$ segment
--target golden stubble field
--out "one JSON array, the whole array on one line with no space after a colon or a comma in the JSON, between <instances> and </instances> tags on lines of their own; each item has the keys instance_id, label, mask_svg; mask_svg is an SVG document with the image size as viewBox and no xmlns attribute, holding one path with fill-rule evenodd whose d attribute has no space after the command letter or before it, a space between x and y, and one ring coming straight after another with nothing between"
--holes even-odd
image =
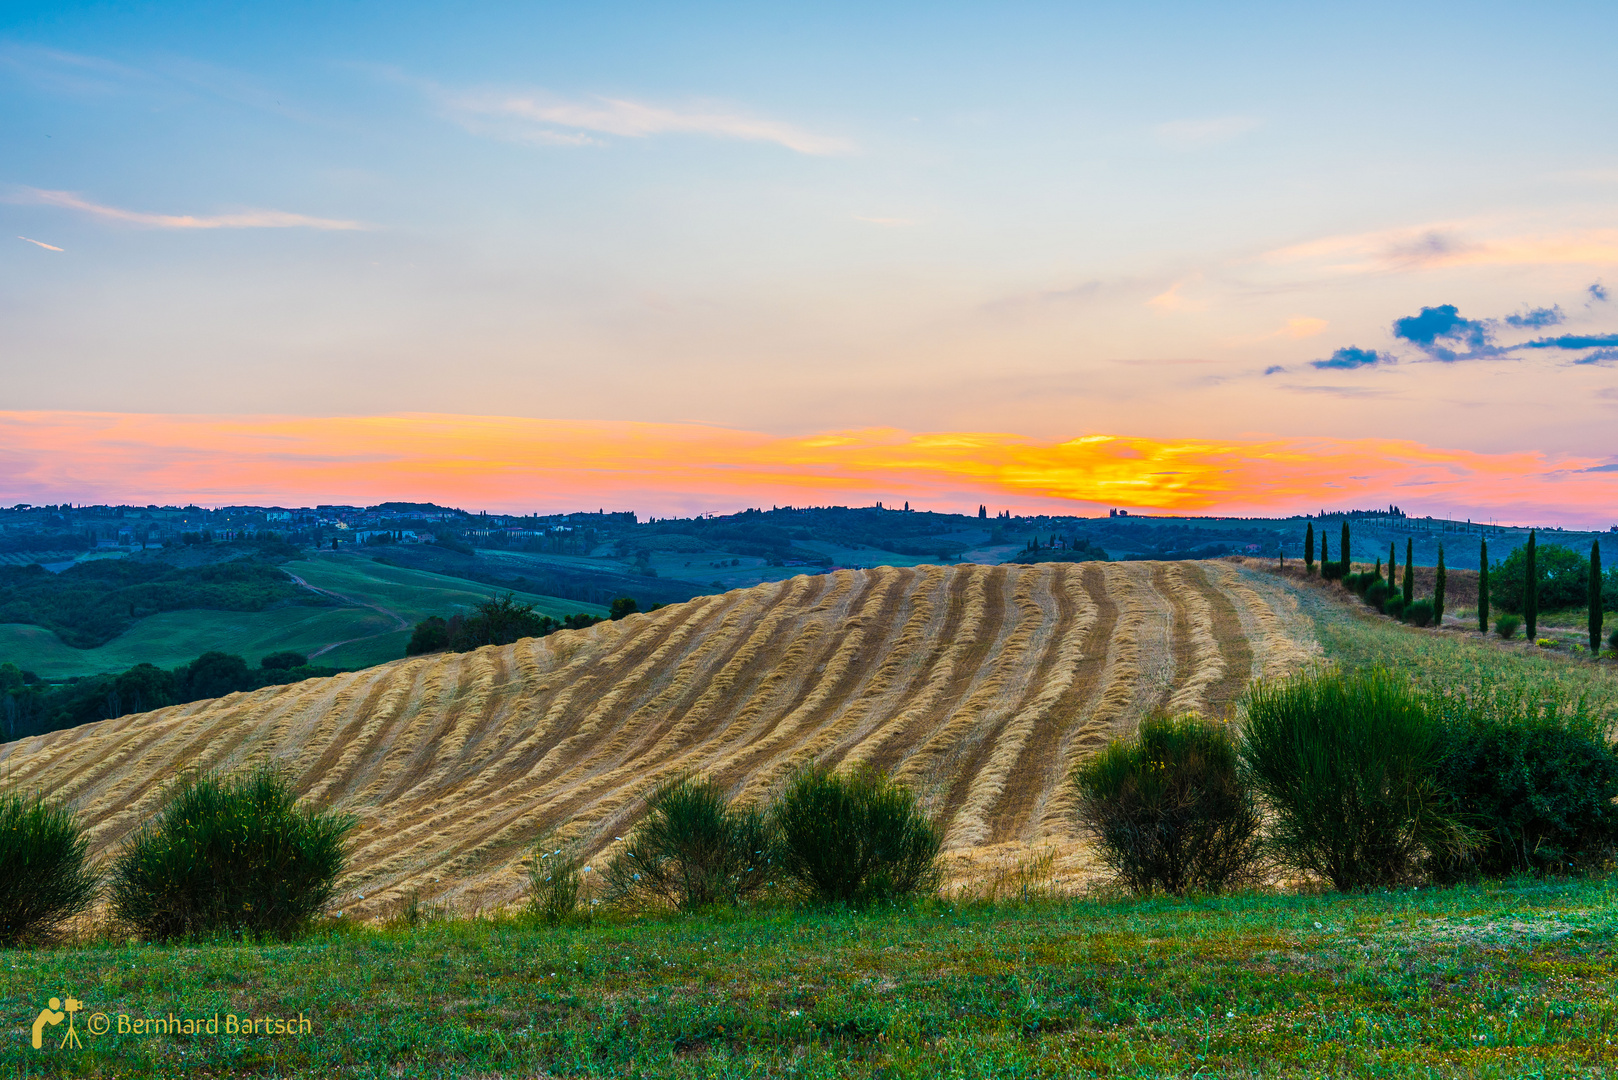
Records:
<instances>
[{"instance_id":1,"label":"golden stubble field","mask_svg":"<svg viewBox=\"0 0 1618 1080\"><path fill-rule=\"evenodd\" d=\"M1158 706L1221 715L1252 678L1290 673L1320 654L1310 626L1285 583L1219 561L890 568L798 577L513 645L398 661L354 673L125 717L0 746L3 782L65 798L86 817L96 851L108 854L153 811L169 781L185 768L233 768L272 760L289 768L305 798L358 815L339 904L354 916L385 916L412 890L468 913L520 899L526 883L520 862L540 833L552 830L603 859L633 824L645 789L681 771L713 776L743 800L765 800L794 767L810 761L875 764L915 787L945 827L952 883L982 881L1048 851L1057 885L1088 877L1089 859L1075 831L1066 776L1075 762Z\"/></svg>"}]
</instances>

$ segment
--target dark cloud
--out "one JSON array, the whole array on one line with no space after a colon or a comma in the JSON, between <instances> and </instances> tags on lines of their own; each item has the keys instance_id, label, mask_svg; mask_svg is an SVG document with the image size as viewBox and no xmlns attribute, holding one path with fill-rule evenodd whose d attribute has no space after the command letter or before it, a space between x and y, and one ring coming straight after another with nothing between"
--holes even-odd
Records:
<instances>
[{"instance_id":1,"label":"dark cloud","mask_svg":"<svg viewBox=\"0 0 1618 1080\"><path fill-rule=\"evenodd\" d=\"M1266 376L1284 372L1287 370L1283 365L1271 365L1265 369L1264 374Z\"/></svg>"},{"instance_id":2,"label":"dark cloud","mask_svg":"<svg viewBox=\"0 0 1618 1080\"><path fill-rule=\"evenodd\" d=\"M1579 471L1586 473L1599 473L1618 472L1618 463L1590 467Z\"/></svg>"},{"instance_id":3,"label":"dark cloud","mask_svg":"<svg viewBox=\"0 0 1618 1080\"><path fill-rule=\"evenodd\" d=\"M1585 365L1592 364L1603 364L1613 361L1618 361L1618 348L1603 348L1594 350L1585 356L1574 361L1575 364Z\"/></svg>"},{"instance_id":4,"label":"dark cloud","mask_svg":"<svg viewBox=\"0 0 1618 1080\"><path fill-rule=\"evenodd\" d=\"M1534 329L1557 325L1565 321L1565 316L1558 304L1548 308L1534 308L1523 314L1514 314L1506 317L1505 322L1512 327Z\"/></svg>"},{"instance_id":5,"label":"dark cloud","mask_svg":"<svg viewBox=\"0 0 1618 1080\"><path fill-rule=\"evenodd\" d=\"M1588 288L1588 292L1595 301L1606 301L1610 294L1601 282L1597 282L1591 284Z\"/></svg>"},{"instance_id":6,"label":"dark cloud","mask_svg":"<svg viewBox=\"0 0 1618 1080\"><path fill-rule=\"evenodd\" d=\"M1562 335L1557 337L1536 339L1522 344L1521 348L1553 348L1569 350L1576 350L1618 347L1618 334L1602 334L1600 335Z\"/></svg>"},{"instance_id":7,"label":"dark cloud","mask_svg":"<svg viewBox=\"0 0 1618 1080\"><path fill-rule=\"evenodd\" d=\"M1418 315L1395 320L1392 330L1395 337L1409 342L1420 348L1432 358L1446 362L1496 355L1501 351L1492 344L1488 323L1460 317L1456 305L1447 304L1435 307L1423 307ZM1454 346L1465 347L1467 352L1458 352Z\"/></svg>"},{"instance_id":8,"label":"dark cloud","mask_svg":"<svg viewBox=\"0 0 1618 1080\"><path fill-rule=\"evenodd\" d=\"M1393 363L1395 358L1390 355L1350 346L1337 349L1328 359L1311 361L1312 366L1318 369L1344 369L1351 370L1383 363Z\"/></svg>"}]
</instances>

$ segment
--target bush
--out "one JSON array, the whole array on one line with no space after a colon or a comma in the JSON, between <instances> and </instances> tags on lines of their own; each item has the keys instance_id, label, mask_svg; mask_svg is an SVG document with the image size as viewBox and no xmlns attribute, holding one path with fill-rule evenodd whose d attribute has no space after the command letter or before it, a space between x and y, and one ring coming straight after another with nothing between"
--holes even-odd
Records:
<instances>
[{"instance_id":1,"label":"bush","mask_svg":"<svg viewBox=\"0 0 1618 1080\"><path fill-rule=\"evenodd\" d=\"M1389 590L1385 582L1380 579L1368 586L1364 594L1364 599L1367 604L1379 611L1383 611L1389 595Z\"/></svg>"},{"instance_id":2,"label":"bush","mask_svg":"<svg viewBox=\"0 0 1618 1080\"><path fill-rule=\"evenodd\" d=\"M1578 702L1532 697L1520 690L1499 692L1476 703L1452 702L1436 775L1484 841L1480 849L1456 866L1496 876L1522 871L1555 872L1603 867L1611 861L1618 835L1618 751L1603 735L1600 722Z\"/></svg>"},{"instance_id":3,"label":"bush","mask_svg":"<svg viewBox=\"0 0 1618 1080\"><path fill-rule=\"evenodd\" d=\"M1102 858L1131 891L1139 893L1219 892L1252 878L1257 861L1260 820L1256 801L1240 774L1236 747L1225 726L1192 716L1183 718L1155 717L1144 720L1135 738L1116 741L1075 770L1081 823L1099 846Z\"/></svg>"},{"instance_id":4,"label":"bush","mask_svg":"<svg viewBox=\"0 0 1618 1080\"><path fill-rule=\"evenodd\" d=\"M1521 623L1521 619L1514 615L1506 615L1498 618L1495 624L1495 631L1500 638L1507 640L1513 639Z\"/></svg>"},{"instance_id":5,"label":"bush","mask_svg":"<svg viewBox=\"0 0 1618 1080\"><path fill-rule=\"evenodd\" d=\"M556 843L548 834L537 841L528 871L530 886L528 905L531 912L551 925L557 925L572 917L577 910L583 882L583 866L581 857L569 845Z\"/></svg>"},{"instance_id":6,"label":"bush","mask_svg":"<svg viewBox=\"0 0 1618 1080\"><path fill-rule=\"evenodd\" d=\"M715 781L681 777L661 785L647 799L647 815L631 834L626 848L608 864L605 880L608 897L619 902L649 900L687 910L723 903L739 903L759 893L770 881L772 845L764 816L759 811L732 809Z\"/></svg>"},{"instance_id":7,"label":"bush","mask_svg":"<svg viewBox=\"0 0 1618 1080\"><path fill-rule=\"evenodd\" d=\"M61 804L16 793L0 794L0 945L11 946L24 942L49 940L64 921L86 910L95 898L99 879L87 856L89 842L75 816Z\"/></svg>"},{"instance_id":8,"label":"bush","mask_svg":"<svg viewBox=\"0 0 1618 1080\"><path fill-rule=\"evenodd\" d=\"M289 650L269 654L261 658L259 665L262 669L271 670L290 670L308 666L308 658L303 654Z\"/></svg>"},{"instance_id":9,"label":"bush","mask_svg":"<svg viewBox=\"0 0 1618 1080\"><path fill-rule=\"evenodd\" d=\"M638 613L639 609L637 601L631 597L619 597L612 600L609 611L609 618L613 621L621 620L631 614Z\"/></svg>"},{"instance_id":10,"label":"bush","mask_svg":"<svg viewBox=\"0 0 1618 1080\"><path fill-rule=\"evenodd\" d=\"M439 616L430 616L415 625L411 638L407 645L405 655L408 657L442 651L449 647L450 638L447 620Z\"/></svg>"},{"instance_id":11,"label":"bush","mask_svg":"<svg viewBox=\"0 0 1618 1080\"><path fill-rule=\"evenodd\" d=\"M115 913L147 939L166 940L209 934L295 936L330 899L345 862L341 844L355 823L351 817L298 809L286 775L270 766L230 778L210 774L186 777L176 784L155 820L143 827L115 859L111 894Z\"/></svg>"},{"instance_id":12,"label":"bush","mask_svg":"<svg viewBox=\"0 0 1618 1080\"><path fill-rule=\"evenodd\" d=\"M842 776L818 765L798 772L773 808L772 817L779 840L778 863L782 876L811 900L860 906L878 901L906 898L935 890L940 880L939 857L943 834L923 813L912 792L873 770L863 769Z\"/></svg>"},{"instance_id":13,"label":"bush","mask_svg":"<svg viewBox=\"0 0 1618 1080\"><path fill-rule=\"evenodd\" d=\"M1404 608L1402 615L1404 621L1414 626L1425 627L1433 623L1434 611L1434 606L1432 601L1428 599L1419 599Z\"/></svg>"},{"instance_id":14,"label":"bush","mask_svg":"<svg viewBox=\"0 0 1618 1080\"><path fill-rule=\"evenodd\" d=\"M1401 619L1406 606L1402 592L1395 590L1390 590L1390 594L1385 601L1383 607L1384 614L1396 619Z\"/></svg>"},{"instance_id":15,"label":"bush","mask_svg":"<svg viewBox=\"0 0 1618 1080\"><path fill-rule=\"evenodd\" d=\"M1283 864L1323 876L1340 892L1412 880L1428 858L1456 856L1472 843L1432 774L1440 751L1439 728L1424 698L1405 680L1379 669L1361 673L1310 675L1282 683L1255 685L1245 702L1246 724L1240 753L1256 788L1272 812L1271 840Z\"/></svg>"}]
</instances>

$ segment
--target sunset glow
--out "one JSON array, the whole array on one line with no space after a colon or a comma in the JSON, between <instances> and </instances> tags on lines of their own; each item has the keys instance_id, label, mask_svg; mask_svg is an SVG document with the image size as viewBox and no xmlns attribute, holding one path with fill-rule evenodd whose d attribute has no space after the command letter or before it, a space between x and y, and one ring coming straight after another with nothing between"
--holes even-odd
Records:
<instances>
[{"instance_id":1,"label":"sunset glow","mask_svg":"<svg viewBox=\"0 0 1618 1080\"><path fill-rule=\"evenodd\" d=\"M1236 515L1281 514L1396 503L1414 514L1487 513L1502 521L1547 519L1605 528L1618 501L1618 473L1592 459L1550 459L1540 454L1489 454L1433 448L1409 441L1328 439L1160 440L1092 433L1054 444L1008 434L861 429L788 438L700 425L605 423L425 414L378 417L221 417L39 412L0 414L4 501L303 505L411 500L506 512L625 509L660 516L773 505L912 505L922 509L974 512L978 503L1023 512L1092 514L1113 506L1148 512Z\"/></svg>"}]
</instances>

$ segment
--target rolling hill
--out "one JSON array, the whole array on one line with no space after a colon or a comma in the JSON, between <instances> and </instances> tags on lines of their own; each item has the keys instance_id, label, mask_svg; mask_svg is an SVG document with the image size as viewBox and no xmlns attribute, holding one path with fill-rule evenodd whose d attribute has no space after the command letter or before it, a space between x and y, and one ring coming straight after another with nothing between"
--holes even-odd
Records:
<instances>
[{"instance_id":1,"label":"rolling hill","mask_svg":"<svg viewBox=\"0 0 1618 1080\"><path fill-rule=\"evenodd\" d=\"M743 799L763 799L792 768L807 761L874 764L913 784L944 824L956 878L1010 865L1038 850L1052 850L1061 874L1079 873L1086 858L1072 827L1065 777L1074 762L1156 706L1220 713L1254 676L1281 674L1319 654L1308 623L1285 584L1226 563L1138 563L886 568L797 577L512 645L398 661L358 672L106 721L0 746L0 771L10 783L65 796L87 816L96 851L108 853L144 819L178 770L277 761L291 769L305 797L359 816L340 906L365 917L385 914L412 888L467 910L510 903L525 887L519 862L541 831L552 830L604 855L631 826L647 787L682 770L712 775Z\"/></svg>"}]
</instances>

